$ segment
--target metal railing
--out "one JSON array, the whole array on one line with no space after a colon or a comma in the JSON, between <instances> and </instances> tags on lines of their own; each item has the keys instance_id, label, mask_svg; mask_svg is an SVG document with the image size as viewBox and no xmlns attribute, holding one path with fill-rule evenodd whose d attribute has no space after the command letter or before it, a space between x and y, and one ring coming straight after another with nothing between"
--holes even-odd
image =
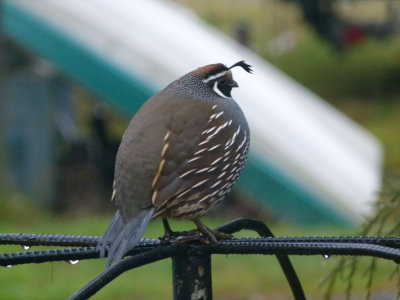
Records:
<instances>
[{"instance_id":1,"label":"metal railing","mask_svg":"<svg viewBox=\"0 0 400 300\"><path fill-rule=\"evenodd\" d=\"M111 266L71 296L68 299L87 299L125 271L167 258L172 258L173 288L174 299L212 299L211 260L211 254L260 254L276 256L285 275L293 295L294 299L306 299L303 289L295 271L287 255L348 255L371 256L394 261L396 265L400 263L400 238L394 237L274 237L266 225L260 221L248 219L237 219L215 229L230 234L244 229L256 231L260 236L259 238L234 238L213 243L206 243L200 234L194 232L190 237L186 234L184 239L177 238L172 240L162 239L144 239L130 251L125 259ZM0 253L0 266L11 266L20 264L49 262L54 261L75 261L99 258L99 253L96 246L100 236L51 235L31 234L13 234L0 234L0 245L13 244L29 247L34 246L61 246L73 248L51 250L4 253Z\"/></svg>"}]
</instances>

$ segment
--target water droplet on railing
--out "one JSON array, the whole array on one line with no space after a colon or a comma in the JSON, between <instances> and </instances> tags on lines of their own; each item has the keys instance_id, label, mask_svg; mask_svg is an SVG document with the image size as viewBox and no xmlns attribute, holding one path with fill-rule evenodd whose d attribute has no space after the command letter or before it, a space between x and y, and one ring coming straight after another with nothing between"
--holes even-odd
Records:
<instances>
[{"instance_id":1,"label":"water droplet on railing","mask_svg":"<svg viewBox=\"0 0 400 300\"><path fill-rule=\"evenodd\" d=\"M32 246L24 245L22 246L24 250L29 250L31 247Z\"/></svg>"},{"instance_id":2,"label":"water droplet on railing","mask_svg":"<svg viewBox=\"0 0 400 300\"><path fill-rule=\"evenodd\" d=\"M5 267L9 268L13 267L13 265L8 265Z\"/></svg>"},{"instance_id":3,"label":"water droplet on railing","mask_svg":"<svg viewBox=\"0 0 400 300\"><path fill-rule=\"evenodd\" d=\"M68 264L69 263L73 265L78 263L80 261L78 260L68 260Z\"/></svg>"}]
</instances>

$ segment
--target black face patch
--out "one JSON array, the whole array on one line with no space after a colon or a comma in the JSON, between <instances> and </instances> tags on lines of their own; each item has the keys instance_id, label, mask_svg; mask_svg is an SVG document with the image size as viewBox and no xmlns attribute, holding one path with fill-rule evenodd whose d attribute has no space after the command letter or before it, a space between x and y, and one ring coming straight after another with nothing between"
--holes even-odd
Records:
<instances>
[{"instance_id":1,"label":"black face patch","mask_svg":"<svg viewBox=\"0 0 400 300\"><path fill-rule=\"evenodd\" d=\"M223 80L219 81L217 81L217 84L215 88L219 90L225 97L231 98L231 93L232 87Z\"/></svg>"},{"instance_id":2,"label":"black face patch","mask_svg":"<svg viewBox=\"0 0 400 300\"><path fill-rule=\"evenodd\" d=\"M233 87L238 87L237 83L233 80L231 71L229 70L225 70L225 71L218 73L214 75L210 75L205 81L210 88L212 88L215 93L221 97L226 98L231 98L231 91Z\"/></svg>"},{"instance_id":3,"label":"black face patch","mask_svg":"<svg viewBox=\"0 0 400 300\"><path fill-rule=\"evenodd\" d=\"M226 98L231 98L231 91L233 87L238 87L237 83L233 79L231 69L235 67L242 67L246 72L252 73L251 66L247 64L243 61L239 61L230 67L229 68L221 64L206 76L203 80L210 88L212 88L215 93L221 97Z\"/></svg>"}]
</instances>

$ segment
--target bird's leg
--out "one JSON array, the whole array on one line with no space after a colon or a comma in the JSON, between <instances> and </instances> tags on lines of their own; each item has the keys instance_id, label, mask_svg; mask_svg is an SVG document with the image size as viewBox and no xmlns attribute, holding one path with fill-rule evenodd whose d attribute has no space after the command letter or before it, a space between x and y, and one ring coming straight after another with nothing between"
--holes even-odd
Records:
<instances>
[{"instance_id":1,"label":"bird's leg","mask_svg":"<svg viewBox=\"0 0 400 300\"><path fill-rule=\"evenodd\" d=\"M211 229L206 226L197 218L196 218L192 220L196 225L197 226L199 231L205 236L210 238L211 241L215 243L219 240L232 238L232 235L214 230Z\"/></svg>"},{"instance_id":2,"label":"bird's leg","mask_svg":"<svg viewBox=\"0 0 400 300\"><path fill-rule=\"evenodd\" d=\"M192 236L197 232L196 230L184 231L183 232L177 231L176 232L172 231L172 230L168 222L167 218L162 218L162 220L164 228L164 237L170 239L174 237L188 236Z\"/></svg>"},{"instance_id":3,"label":"bird's leg","mask_svg":"<svg viewBox=\"0 0 400 300\"><path fill-rule=\"evenodd\" d=\"M164 229L164 235L165 237L169 237L173 236L174 232L172 231L168 222L167 218L162 218L163 225Z\"/></svg>"}]
</instances>

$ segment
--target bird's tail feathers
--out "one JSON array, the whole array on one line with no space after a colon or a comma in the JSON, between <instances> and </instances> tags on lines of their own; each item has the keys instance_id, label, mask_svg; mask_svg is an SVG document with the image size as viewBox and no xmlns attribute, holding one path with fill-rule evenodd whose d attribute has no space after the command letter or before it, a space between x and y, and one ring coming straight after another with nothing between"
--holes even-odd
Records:
<instances>
[{"instance_id":1,"label":"bird's tail feathers","mask_svg":"<svg viewBox=\"0 0 400 300\"><path fill-rule=\"evenodd\" d=\"M126 253L141 239L149 223L154 212L154 207L141 210L139 214L125 224L118 210L111 223L97 245L97 249L100 250L100 257L104 259L107 245L110 244L108 251L108 257L106 267L121 260Z\"/></svg>"}]
</instances>

